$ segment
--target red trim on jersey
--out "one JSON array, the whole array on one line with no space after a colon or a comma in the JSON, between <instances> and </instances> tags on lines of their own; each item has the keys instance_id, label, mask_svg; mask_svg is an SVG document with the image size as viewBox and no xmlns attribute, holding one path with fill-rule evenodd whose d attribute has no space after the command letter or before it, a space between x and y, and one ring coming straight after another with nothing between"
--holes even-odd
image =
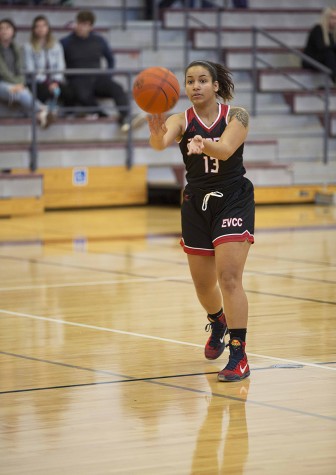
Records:
<instances>
[{"instance_id":1,"label":"red trim on jersey","mask_svg":"<svg viewBox=\"0 0 336 475\"><path fill-rule=\"evenodd\" d=\"M225 104L219 103L218 104L219 106L218 115L216 119L211 126L209 126L205 125L197 114L197 113L194 107L189 108L185 111L186 125L186 129L193 118L195 118L197 121L201 126L209 131L215 127L220 119L224 116L226 124L228 124L227 120L230 108L230 106Z\"/></svg>"},{"instance_id":2,"label":"red trim on jersey","mask_svg":"<svg viewBox=\"0 0 336 475\"><path fill-rule=\"evenodd\" d=\"M180 243L181 247L183 248L184 252L191 255L210 256L214 256L214 250L208 249L196 248L190 247L185 245L183 238L181 238Z\"/></svg>"},{"instance_id":3,"label":"red trim on jersey","mask_svg":"<svg viewBox=\"0 0 336 475\"><path fill-rule=\"evenodd\" d=\"M243 232L245 233L239 234L232 234L220 236L216 238L213 242L213 243L215 247L223 243L230 242L242 242L247 240L248 241L252 244L254 243L254 236L252 235L247 231Z\"/></svg>"}]
</instances>

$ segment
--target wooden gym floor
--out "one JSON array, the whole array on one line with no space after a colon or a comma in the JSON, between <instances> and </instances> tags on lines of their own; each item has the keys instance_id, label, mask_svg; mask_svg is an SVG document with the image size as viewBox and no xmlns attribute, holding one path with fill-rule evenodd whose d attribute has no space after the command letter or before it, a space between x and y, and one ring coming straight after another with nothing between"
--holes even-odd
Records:
<instances>
[{"instance_id":1,"label":"wooden gym floor","mask_svg":"<svg viewBox=\"0 0 336 475\"><path fill-rule=\"evenodd\" d=\"M172 207L143 207L49 212L36 216L0 220L0 474L60 475L139 474L143 475L292 474L317 475L336 473L336 207L308 205L257 206L256 242L252 247L247 261L244 283L249 301L248 351L252 377L240 383L218 383L215 374L227 364L227 349L219 360L210 363L203 358L203 346L209 334L205 333L205 314L196 299L185 256L179 246L179 209Z\"/></svg>"}]
</instances>

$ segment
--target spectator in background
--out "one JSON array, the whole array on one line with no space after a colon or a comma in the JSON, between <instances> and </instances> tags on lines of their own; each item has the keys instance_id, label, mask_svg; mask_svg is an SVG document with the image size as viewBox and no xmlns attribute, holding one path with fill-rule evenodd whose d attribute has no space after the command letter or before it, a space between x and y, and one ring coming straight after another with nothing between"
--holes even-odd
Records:
<instances>
[{"instance_id":1,"label":"spectator in background","mask_svg":"<svg viewBox=\"0 0 336 475\"><path fill-rule=\"evenodd\" d=\"M232 4L233 8L249 8L249 4L248 0L232 0Z\"/></svg>"},{"instance_id":2,"label":"spectator in background","mask_svg":"<svg viewBox=\"0 0 336 475\"><path fill-rule=\"evenodd\" d=\"M59 100L66 107L72 106L73 104L71 91L65 80L63 72L65 68L64 52L60 43L54 39L47 17L40 15L34 18L32 25L30 41L24 44L23 48L24 56L24 63L26 72L40 72L36 76L37 97L42 103L47 103L53 114L55 114L57 105ZM31 87L31 78L28 77L29 83ZM50 71L58 71L60 72L54 73Z\"/></svg>"},{"instance_id":3,"label":"spectator in background","mask_svg":"<svg viewBox=\"0 0 336 475\"><path fill-rule=\"evenodd\" d=\"M10 19L0 19L0 100L5 101L9 106L13 104L19 104L27 115L30 116L34 106L36 113L36 117L38 122L42 128L46 128L50 123L50 115L47 107L37 100L34 102L33 96L25 84L24 76L22 73L22 62L19 47L14 40L16 29L14 22Z\"/></svg>"},{"instance_id":4,"label":"spectator in background","mask_svg":"<svg viewBox=\"0 0 336 475\"><path fill-rule=\"evenodd\" d=\"M212 8L220 6L215 0L180 0L179 3L181 7L186 8ZM145 19L152 20L154 16L154 3L158 0L146 0L145 5ZM249 4L248 0L232 0L232 8L248 8ZM176 0L160 0L158 3L158 10L168 8L178 1ZM159 18L163 15L159 14Z\"/></svg>"},{"instance_id":5,"label":"spectator in background","mask_svg":"<svg viewBox=\"0 0 336 475\"><path fill-rule=\"evenodd\" d=\"M212 8L217 5L211 1L203 0L181 0L181 5L186 8L195 8L199 7L204 8ZM177 1L175 0L161 0L158 5L159 8L168 8L173 5Z\"/></svg>"},{"instance_id":6,"label":"spectator in background","mask_svg":"<svg viewBox=\"0 0 336 475\"><path fill-rule=\"evenodd\" d=\"M336 7L328 7L322 11L320 22L313 27L309 32L305 48L303 52L315 60L324 65L332 70L332 79L335 84L336 80ZM302 62L303 68L316 70L314 67L304 60Z\"/></svg>"},{"instance_id":7,"label":"spectator in background","mask_svg":"<svg viewBox=\"0 0 336 475\"><path fill-rule=\"evenodd\" d=\"M101 60L105 58L108 68L113 69L115 62L114 57L110 48L106 40L101 36L92 31L95 21L95 15L90 11L80 11L77 15L73 32L61 40L64 50L66 66L69 69L101 69ZM68 75L68 82L72 89L76 103L81 106L93 107L94 118L98 117L106 117L107 115L98 104L97 98L110 98L114 100L119 112L119 122L122 132L127 132L130 127L127 117L128 117L129 99L127 94L124 90L121 85L114 81L109 74L88 74ZM139 125L144 121L138 116L133 119L131 124L134 128Z\"/></svg>"}]
</instances>

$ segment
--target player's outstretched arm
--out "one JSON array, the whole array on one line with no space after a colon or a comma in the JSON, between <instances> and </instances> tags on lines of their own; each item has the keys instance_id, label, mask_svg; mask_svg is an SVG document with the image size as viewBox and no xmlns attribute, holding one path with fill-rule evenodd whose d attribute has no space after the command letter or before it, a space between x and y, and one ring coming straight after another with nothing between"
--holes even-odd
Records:
<instances>
[{"instance_id":1,"label":"player's outstretched arm","mask_svg":"<svg viewBox=\"0 0 336 475\"><path fill-rule=\"evenodd\" d=\"M183 123L180 116L182 114L175 114L167 118L164 114L160 114L156 115L149 115L147 119L150 131L150 137L149 142L152 148L156 150L163 150L169 146L175 141L179 139L182 135L183 131Z\"/></svg>"},{"instance_id":2,"label":"player's outstretched arm","mask_svg":"<svg viewBox=\"0 0 336 475\"><path fill-rule=\"evenodd\" d=\"M238 107L231 108L229 113L228 124L218 142L215 142L203 139L204 148L202 153L221 160L226 160L242 145L246 138L248 133L249 115L245 109Z\"/></svg>"}]
</instances>

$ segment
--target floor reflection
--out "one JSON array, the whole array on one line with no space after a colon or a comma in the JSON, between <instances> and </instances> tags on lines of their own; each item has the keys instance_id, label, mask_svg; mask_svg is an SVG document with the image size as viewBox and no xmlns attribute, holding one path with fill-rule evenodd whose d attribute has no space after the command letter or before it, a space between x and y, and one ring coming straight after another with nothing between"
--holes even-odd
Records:
<instances>
[{"instance_id":1,"label":"floor reflection","mask_svg":"<svg viewBox=\"0 0 336 475\"><path fill-rule=\"evenodd\" d=\"M207 415L200 428L193 456L191 475L209 474L213 475L226 474L232 474L239 475L244 473L244 469L248 456L249 449L248 434L248 429L246 417L246 402L248 395L250 380L246 379L237 383L219 383L213 380L213 375L209 375L208 382L212 394L208 399Z\"/></svg>"}]
</instances>

